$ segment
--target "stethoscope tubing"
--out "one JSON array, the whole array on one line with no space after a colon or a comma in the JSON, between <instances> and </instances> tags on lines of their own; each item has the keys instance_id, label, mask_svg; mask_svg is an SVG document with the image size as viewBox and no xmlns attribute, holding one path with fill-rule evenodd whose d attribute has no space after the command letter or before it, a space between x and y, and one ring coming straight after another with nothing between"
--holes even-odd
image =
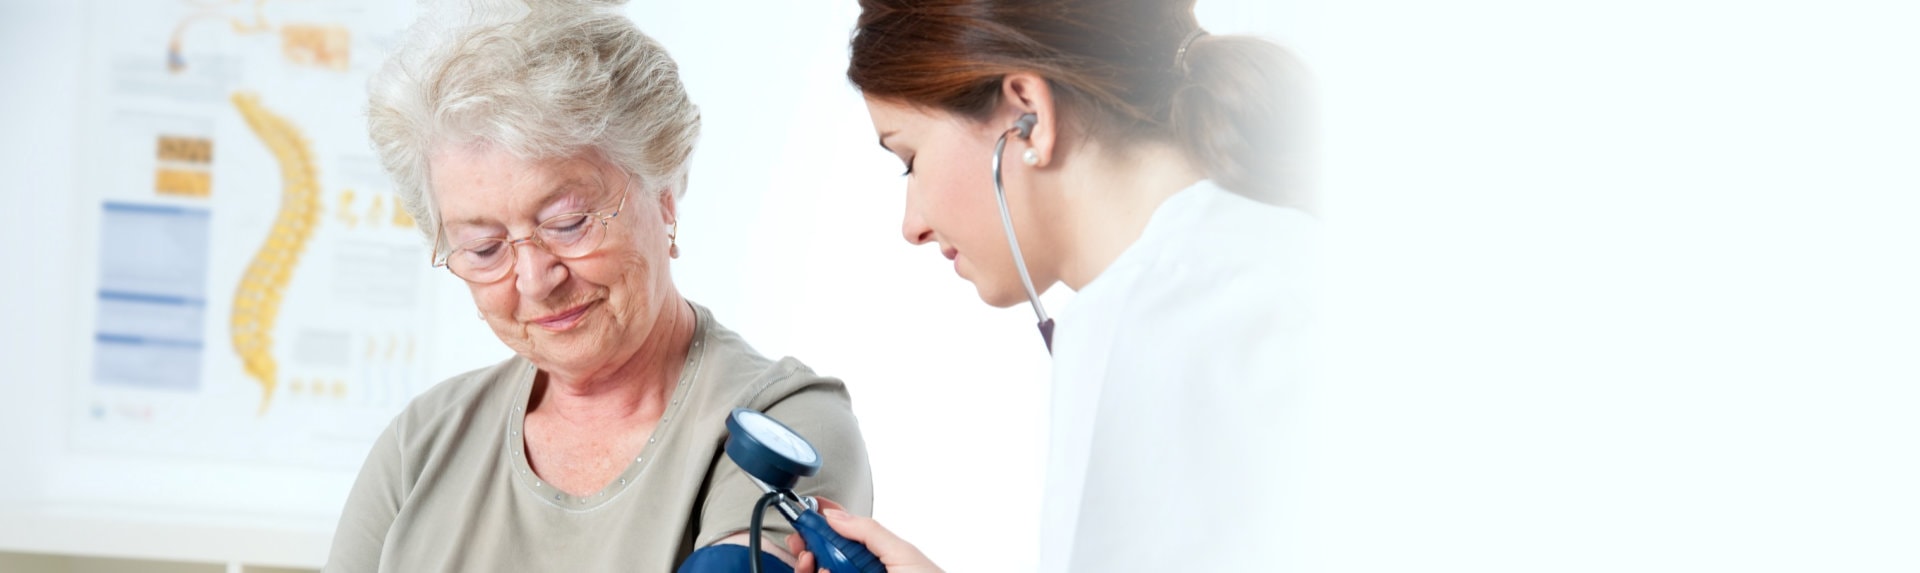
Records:
<instances>
[{"instance_id":1,"label":"stethoscope tubing","mask_svg":"<svg viewBox=\"0 0 1920 573\"><path fill-rule=\"evenodd\" d=\"M1047 348L1051 353L1051 340L1052 322L1039 299L1031 278L1014 230L1004 188L1002 176L1002 158L1008 137L1022 130L1017 126L1003 133L998 139L991 162L995 194L1004 228L1012 253L1014 262L1029 301L1034 311Z\"/></svg>"}]
</instances>

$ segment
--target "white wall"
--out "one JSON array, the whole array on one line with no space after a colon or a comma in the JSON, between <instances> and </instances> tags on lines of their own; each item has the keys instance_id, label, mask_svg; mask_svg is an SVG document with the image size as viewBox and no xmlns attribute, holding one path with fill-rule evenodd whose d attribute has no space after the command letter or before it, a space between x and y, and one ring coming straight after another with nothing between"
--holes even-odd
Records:
<instances>
[{"instance_id":1,"label":"white wall","mask_svg":"<svg viewBox=\"0 0 1920 573\"><path fill-rule=\"evenodd\" d=\"M1920 568L1910 542L1920 534L1920 305L1920 74L1913 74L1920 16L1912 2L1621 1L1572 3L1495 0L1364 1L1323 3L1321 71L1327 104L1331 260L1337 266L1330 301L1333 384L1310 410L1323 417L1332 514L1322 530L1344 571L1907 571Z\"/></svg>"},{"instance_id":2,"label":"white wall","mask_svg":"<svg viewBox=\"0 0 1920 573\"><path fill-rule=\"evenodd\" d=\"M0 125L15 136L0 138L0 169L12 175L0 213L0 233L13 252L6 258L19 266L0 285L0 325L0 354L11 371L0 383L7 397L0 421L0 435L13 436L0 451L13 462L6 467L38 468L37 462L58 454L61 444L55 437L62 425L61 410L66 388L64 333L70 332L75 293L67 287L70 254L57 246L73 238L73 170L78 166L71 152L76 143L80 3L5 2L0 9L0 66L8 78L0 104ZM36 498L41 485L34 471L0 471L0 501Z\"/></svg>"}]
</instances>

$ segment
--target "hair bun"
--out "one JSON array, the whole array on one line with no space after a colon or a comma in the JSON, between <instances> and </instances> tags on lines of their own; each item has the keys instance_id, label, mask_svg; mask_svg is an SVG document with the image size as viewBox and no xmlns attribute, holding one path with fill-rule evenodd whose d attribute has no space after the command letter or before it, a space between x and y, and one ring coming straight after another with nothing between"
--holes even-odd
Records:
<instances>
[{"instance_id":1,"label":"hair bun","mask_svg":"<svg viewBox=\"0 0 1920 573\"><path fill-rule=\"evenodd\" d=\"M1301 61L1276 44L1250 36L1213 36L1199 38L1183 51L1186 85L1175 93L1170 105L1174 134L1191 156L1220 185L1260 201L1303 208L1312 207L1313 167L1316 161L1314 116L1309 75Z\"/></svg>"}]
</instances>

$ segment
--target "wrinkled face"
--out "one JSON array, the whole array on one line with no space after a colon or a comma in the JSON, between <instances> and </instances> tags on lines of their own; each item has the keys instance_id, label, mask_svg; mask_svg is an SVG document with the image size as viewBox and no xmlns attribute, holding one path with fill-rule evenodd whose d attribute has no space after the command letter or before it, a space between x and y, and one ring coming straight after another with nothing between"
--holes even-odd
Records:
<instances>
[{"instance_id":1,"label":"wrinkled face","mask_svg":"<svg viewBox=\"0 0 1920 573\"><path fill-rule=\"evenodd\" d=\"M943 256L953 260L956 274L972 282L983 301L1000 308L1027 301L1007 240L994 191L990 162L996 141L1008 126L986 125L945 112L928 110L868 97L867 106L883 147L898 156L907 170L907 198L902 230L905 239L915 245L935 243ZM1009 140L1003 161L1003 177L1016 232L1037 289L1044 290L1051 281L1043 279L1048 253L1038 232L1033 209L1024 201L1028 196L1019 155L1026 148L1017 137Z\"/></svg>"},{"instance_id":2,"label":"wrinkled face","mask_svg":"<svg viewBox=\"0 0 1920 573\"><path fill-rule=\"evenodd\" d=\"M533 240L514 245L512 269L504 278L488 283L467 283L483 318L503 342L542 369L581 372L617 367L633 356L663 309L678 299L668 269L668 226L675 219L670 189L656 195L595 152L567 158L527 161L493 145L475 145L444 148L430 157L431 187L442 224L442 250L490 237L528 238L540 223L559 215L589 211L611 211L625 198L624 209L608 221L597 248L576 258L560 259Z\"/></svg>"}]
</instances>

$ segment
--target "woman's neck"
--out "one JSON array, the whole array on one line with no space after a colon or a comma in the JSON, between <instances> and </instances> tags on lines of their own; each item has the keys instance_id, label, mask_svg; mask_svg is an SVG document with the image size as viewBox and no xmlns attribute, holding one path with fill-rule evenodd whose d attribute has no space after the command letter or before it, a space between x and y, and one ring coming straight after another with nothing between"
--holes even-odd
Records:
<instances>
[{"instance_id":1,"label":"woman's neck","mask_svg":"<svg viewBox=\"0 0 1920 573\"><path fill-rule=\"evenodd\" d=\"M1142 145L1125 154L1108 154L1090 145L1081 151L1087 159L1064 167L1057 176L1058 202L1051 210L1059 224L1053 238L1062 255L1057 260L1057 277L1070 288L1078 291L1103 273L1117 257L1137 240L1154 213L1166 199L1203 179L1204 174L1192 166L1178 149L1165 145Z\"/></svg>"},{"instance_id":2,"label":"woman's neck","mask_svg":"<svg viewBox=\"0 0 1920 573\"><path fill-rule=\"evenodd\" d=\"M543 371L536 382L527 411L541 410L574 424L592 425L634 418L657 418L662 415L683 368L696 327L697 317L688 303L676 294L665 298L671 301L654 320L653 326L636 352L626 361L615 368L577 377Z\"/></svg>"}]
</instances>

